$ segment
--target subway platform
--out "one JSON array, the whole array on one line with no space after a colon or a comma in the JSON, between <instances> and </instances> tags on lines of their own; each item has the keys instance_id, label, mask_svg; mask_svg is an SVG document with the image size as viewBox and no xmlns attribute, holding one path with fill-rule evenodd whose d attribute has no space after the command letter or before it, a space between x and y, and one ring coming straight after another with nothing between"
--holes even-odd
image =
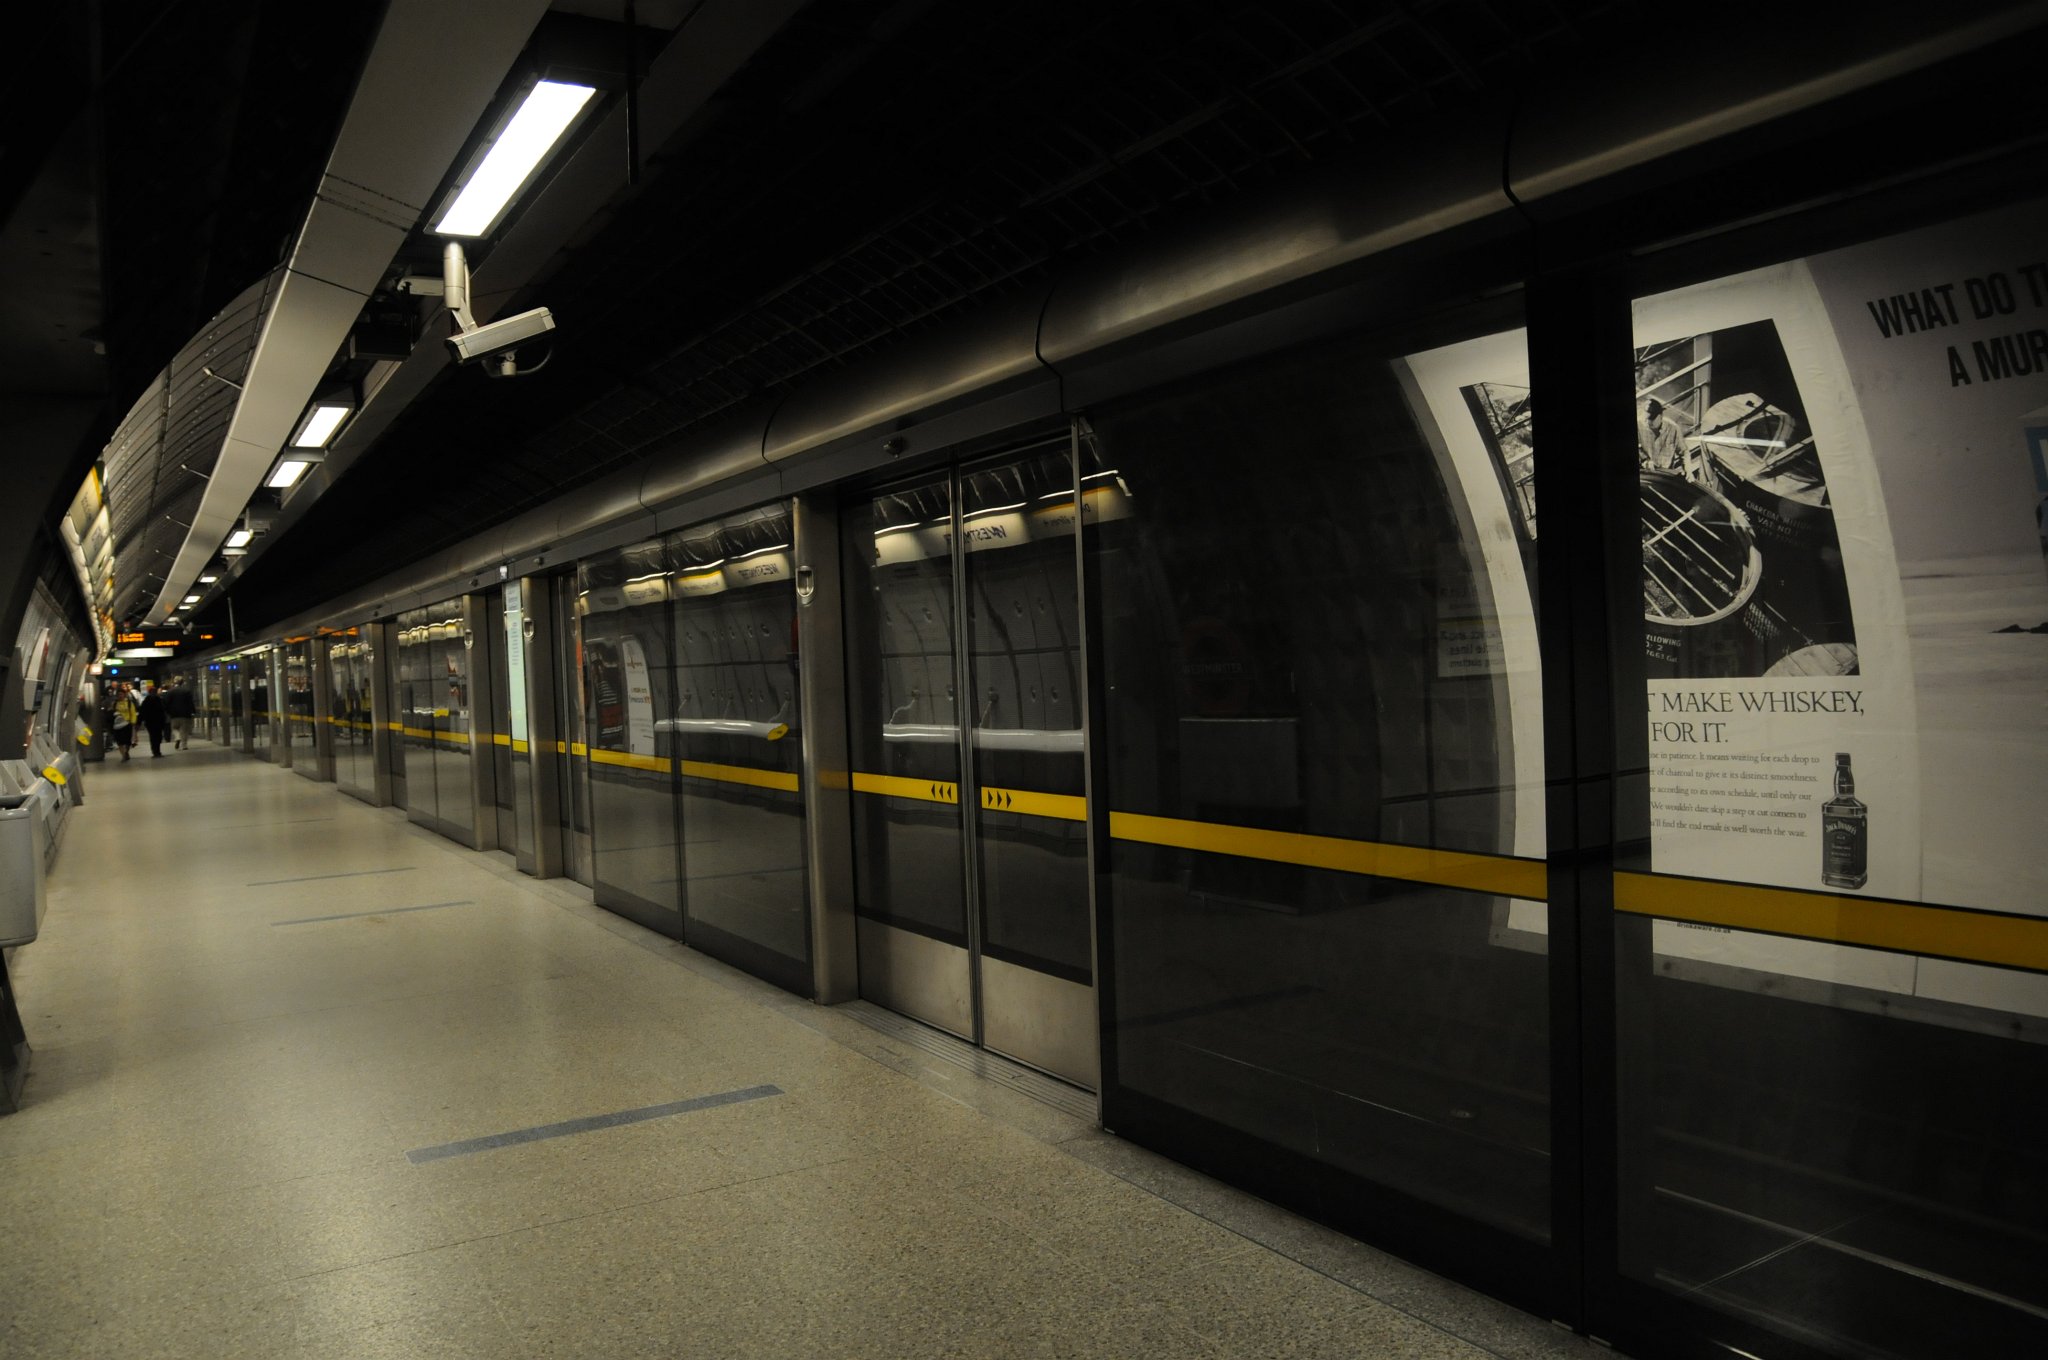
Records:
<instances>
[{"instance_id":1,"label":"subway platform","mask_svg":"<svg viewBox=\"0 0 2048 1360\"><path fill-rule=\"evenodd\" d=\"M34 1052L23 1111L0 1122L0 1356L33 1357L1047 1356L1552 1357L1591 1355L1590 1343L1140 1150L1095 1127L1084 1095L868 1008L817 1008L592 906L585 897L264 763L201 744L94 769L55 866L44 936L10 960Z\"/></svg>"}]
</instances>

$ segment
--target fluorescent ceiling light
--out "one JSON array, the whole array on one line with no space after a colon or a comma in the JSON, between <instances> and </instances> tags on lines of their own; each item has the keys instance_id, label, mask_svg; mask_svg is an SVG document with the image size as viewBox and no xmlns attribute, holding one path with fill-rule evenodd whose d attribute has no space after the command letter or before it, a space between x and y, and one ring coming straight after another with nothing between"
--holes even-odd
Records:
<instances>
[{"instance_id":1,"label":"fluorescent ceiling light","mask_svg":"<svg viewBox=\"0 0 2048 1360\"><path fill-rule=\"evenodd\" d=\"M199 583L204 584L212 584L217 582L218 578L216 575L209 574L207 575L201 575L198 579Z\"/></svg>"},{"instance_id":2,"label":"fluorescent ceiling light","mask_svg":"<svg viewBox=\"0 0 2048 1360\"><path fill-rule=\"evenodd\" d=\"M224 546L228 548L245 548L253 536L252 531L246 528L236 528L227 536Z\"/></svg>"},{"instance_id":3,"label":"fluorescent ceiling light","mask_svg":"<svg viewBox=\"0 0 2048 1360\"><path fill-rule=\"evenodd\" d=\"M497 137L459 195L432 230L442 235L484 236L558 142L596 90L590 86L544 81L538 83Z\"/></svg>"},{"instance_id":4,"label":"fluorescent ceiling light","mask_svg":"<svg viewBox=\"0 0 2048 1360\"><path fill-rule=\"evenodd\" d=\"M333 437L342 422L350 414L350 407L342 404L322 403L315 405L302 421L298 430L289 441L293 448L324 448Z\"/></svg>"},{"instance_id":5,"label":"fluorescent ceiling light","mask_svg":"<svg viewBox=\"0 0 2048 1360\"><path fill-rule=\"evenodd\" d=\"M279 461L266 483L270 489L290 489L311 465L307 460L287 458Z\"/></svg>"},{"instance_id":6,"label":"fluorescent ceiling light","mask_svg":"<svg viewBox=\"0 0 2048 1360\"><path fill-rule=\"evenodd\" d=\"M191 594L183 598L182 604L187 606L198 603L201 597L197 594Z\"/></svg>"}]
</instances>

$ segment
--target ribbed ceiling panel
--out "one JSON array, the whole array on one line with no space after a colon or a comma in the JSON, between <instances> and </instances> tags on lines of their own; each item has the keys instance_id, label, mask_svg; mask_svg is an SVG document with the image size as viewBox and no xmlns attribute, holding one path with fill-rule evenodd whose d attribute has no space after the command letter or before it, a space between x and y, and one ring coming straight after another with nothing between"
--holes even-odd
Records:
<instances>
[{"instance_id":1,"label":"ribbed ceiling panel","mask_svg":"<svg viewBox=\"0 0 2048 1360\"><path fill-rule=\"evenodd\" d=\"M115 617L124 621L152 602L164 571L182 545L233 414L238 385L246 375L280 271L276 271L240 294L181 350L125 417L105 455L107 498L113 524L116 570Z\"/></svg>"}]
</instances>

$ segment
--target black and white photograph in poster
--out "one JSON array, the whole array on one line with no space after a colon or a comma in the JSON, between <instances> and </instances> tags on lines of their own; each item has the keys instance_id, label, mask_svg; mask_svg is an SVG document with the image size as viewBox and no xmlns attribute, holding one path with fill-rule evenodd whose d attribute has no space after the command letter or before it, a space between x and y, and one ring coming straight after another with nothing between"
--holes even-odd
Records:
<instances>
[{"instance_id":1,"label":"black and white photograph in poster","mask_svg":"<svg viewBox=\"0 0 2048 1360\"><path fill-rule=\"evenodd\" d=\"M1823 460L1776 326L1767 318L1713 332L1684 335L1637 350L1634 357L1647 670L1655 678L1709 678L1854 675L1858 669L1854 620ZM1535 457L1530 392L1520 384L1494 379L1469 383L1460 389L1527 545L1536 541Z\"/></svg>"},{"instance_id":2,"label":"black and white photograph in poster","mask_svg":"<svg viewBox=\"0 0 2048 1360\"><path fill-rule=\"evenodd\" d=\"M1642 582L1649 674L1659 677L1746 677L1855 674L1855 630L1823 458L1774 323L1761 320L1717 331L1682 336L1635 351L1635 396L1643 545Z\"/></svg>"},{"instance_id":3,"label":"black and white photograph in poster","mask_svg":"<svg viewBox=\"0 0 2048 1360\"><path fill-rule=\"evenodd\" d=\"M1654 871L1831 893L1851 912L1858 900L1885 899L2048 916L2048 858L2038 854L2039 792L2048 761L2048 568L2044 568L2044 412L2048 412L2048 279L2036 202L1640 299L1636 305L1637 460L1644 489L1642 586L1651 675L1647 696ZM1407 359L1419 414L1427 411L1470 497L1479 497L1478 464L1526 553L1537 533L1527 362L1519 333L1459 344ZM1659 922L1660 954L1994 1009L2048 1016L2048 978L1937 959ZM1685 570L1663 548L1684 544Z\"/></svg>"}]
</instances>

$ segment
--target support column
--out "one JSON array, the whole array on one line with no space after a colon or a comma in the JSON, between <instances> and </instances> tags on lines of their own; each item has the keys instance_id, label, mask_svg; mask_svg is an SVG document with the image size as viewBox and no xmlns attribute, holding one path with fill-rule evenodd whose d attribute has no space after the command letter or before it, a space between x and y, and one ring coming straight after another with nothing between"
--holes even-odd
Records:
<instances>
[{"instance_id":1,"label":"support column","mask_svg":"<svg viewBox=\"0 0 2048 1360\"><path fill-rule=\"evenodd\" d=\"M255 697L254 670L261 663L259 654L245 654L235 659L232 680L234 687L234 702L239 704L240 730L238 741L239 749L245 754L256 755L255 735L256 727L254 704Z\"/></svg>"},{"instance_id":2,"label":"support column","mask_svg":"<svg viewBox=\"0 0 2048 1360\"><path fill-rule=\"evenodd\" d=\"M274 645L263 652L263 664L266 669L266 714L269 727L269 759L281 768L290 768L292 763L288 727L289 702L285 689L286 670L283 647Z\"/></svg>"},{"instance_id":3,"label":"support column","mask_svg":"<svg viewBox=\"0 0 2048 1360\"><path fill-rule=\"evenodd\" d=\"M557 724L556 687L559 661L556 655L554 605L548 577L523 577L518 583L522 617L518 636L510 644L524 648L525 724L531 774L531 797L527 806L518 809L519 815L530 816L531 838L534 849L533 873L540 878L561 877L565 871L559 775L565 758L557 748L562 737Z\"/></svg>"},{"instance_id":4,"label":"support column","mask_svg":"<svg viewBox=\"0 0 2048 1360\"><path fill-rule=\"evenodd\" d=\"M315 777L321 782L335 782L335 758L331 662L328 655L328 639L316 635L308 643L310 682L312 687L313 751Z\"/></svg>"},{"instance_id":5,"label":"support column","mask_svg":"<svg viewBox=\"0 0 2048 1360\"><path fill-rule=\"evenodd\" d=\"M851 829L851 795L845 698L845 669L838 511L833 497L820 494L796 498L793 514L798 600L798 657L803 749L802 768L807 846L806 863L814 996L820 1004L838 1004L858 997L858 965Z\"/></svg>"},{"instance_id":6,"label":"support column","mask_svg":"<svg viewBox=\"0 0 2048 1360\"><path fill-rule=\"evenodd\" d=\"M461 633L468 676L468 725L473 846L479 850L499 849L496 798L496 773L492 731L494 705L492 695L494 682L485 631L488 625L487 597L481 594L468 594L462 598Z\"/></svg>"},{"instance_id":7,"label":"support column","mask_svg":"<svg viewBox=\"0 0 2048 1360\"><path fill-rule=\"evenodd\" d=\"M368 645L364 658L367 664L371 715L371 755L373 766L373 806L383 807L392 805L394 798L393 770L395 743L391 725L394 705L387 658L392 654L394 626L386 621L373 621L363 626L361 635Z\"/></svg>"}]
</instances>

